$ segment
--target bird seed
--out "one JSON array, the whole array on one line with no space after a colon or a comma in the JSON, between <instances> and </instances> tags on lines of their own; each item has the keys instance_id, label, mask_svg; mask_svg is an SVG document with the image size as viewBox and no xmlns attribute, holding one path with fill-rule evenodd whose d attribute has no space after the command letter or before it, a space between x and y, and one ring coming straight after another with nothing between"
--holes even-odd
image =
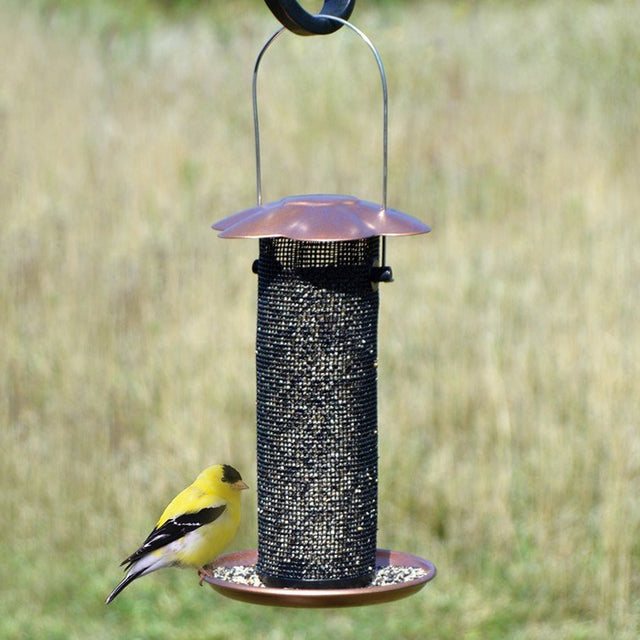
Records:
<instances>
[{"instance_id":1,"label":"bird seed","mask_svg":"<svg viewBox=\"0 0 640 640\"><path fill-rule=\"evenodd\" d=\"M397 566L386 566L382 567L378 566L373 581L365 588L372 587L380 587L410 582L424 578L427 574L427 571L419 567ZM246 566L240 565L229 567L221 566L213 569L213 574L216 579L241 585L253 587L264 588L265 586L259 577L253 565Z\"/></svg>"}]
</instances>

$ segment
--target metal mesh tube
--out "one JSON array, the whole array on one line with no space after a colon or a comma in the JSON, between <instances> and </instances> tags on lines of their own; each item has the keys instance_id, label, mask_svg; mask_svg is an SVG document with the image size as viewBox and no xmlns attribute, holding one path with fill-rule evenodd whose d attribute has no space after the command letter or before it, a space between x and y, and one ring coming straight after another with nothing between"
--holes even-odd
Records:
<instances>
[{"instance_id":1,"label":"metal mesh tube","mask_svg":"<svg viewBox=\"0 0 640 640\"><path fill-rule=\"evenodd\" d=\"M269 586L308 588L334 588L363 586L369 582L375 570L377 516L377 350L378 294L370 279L370 270L379 252L379 238L333 242L305 242L282 238L261 239L258 264L257 375L258 573Z\"/></svg>"}]
</instances>

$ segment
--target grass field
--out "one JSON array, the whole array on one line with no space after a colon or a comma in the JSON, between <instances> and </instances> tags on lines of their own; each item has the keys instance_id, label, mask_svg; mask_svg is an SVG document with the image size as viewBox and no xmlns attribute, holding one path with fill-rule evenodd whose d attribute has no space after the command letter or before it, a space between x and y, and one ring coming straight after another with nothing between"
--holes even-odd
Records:
<instances>
[{"instance_id":1,"label":"grass field","mask_svg":"<svg viewBox=\"0 0 640 640\"><path fill-rule=\"evenodd\" d=\"M254 344L256 280L250 270L257 243L216 239L209 223L255 203L250 84L254 55L277 24L262 3L235 1L233 11L205 10L168 17L146 10L131 16L98 2L94 11L70 9L65 2L0 2L0 639L16 639L352 638L569 640L636 639L640 627L640 4L617 1L359 3L352 20L375 40L386 64L390 94L389 204L433 225L431 235L388 241L388 257L397 281L382 288L380 344L380 546L417 553L434 561L440 574L425 590L407 600L372 608L321 611L283 610L233 603L196 584L195 573L166 570L137 582L107 608L103 599L120 578L119 561L136 547L171 496L209 462L231 461L255 488ZM261 76L265 200L303 192L344 192L379 201L380 94L374 61L362 43L346 31L326 38L283 37L267 56ZM235 549L256 546L255 495L252 491Z\"/></svg>"}]
</instances>

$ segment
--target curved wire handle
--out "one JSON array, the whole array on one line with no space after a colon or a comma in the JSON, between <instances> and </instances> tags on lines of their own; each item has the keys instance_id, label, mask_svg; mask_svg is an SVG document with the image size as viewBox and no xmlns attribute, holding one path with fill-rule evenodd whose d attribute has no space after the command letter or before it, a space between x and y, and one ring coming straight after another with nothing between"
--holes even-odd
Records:
<instances>
[{"instance_id":1,"label":"curved wire handle","mask_svg":"<svg viewBox=\"0 0 640 640\"><path fill-rule=\"evenodd\" d=\"M382 168L382 205L384 211L387 207L388 146L388 96L386 76L380 55L371 40L359 29L347 21L335 16L325 15L325 19L335 21L355 32L368 46L375 58L379 71L382 85L383 113ZM262 181L260 137L257 92L257 81L259 66L266 51L273 42L286 30L284 26L272 34L263 46L258 55L254 67L252 87L256 166L257 206L262 206Z\"/></svg>"}]
</instances>

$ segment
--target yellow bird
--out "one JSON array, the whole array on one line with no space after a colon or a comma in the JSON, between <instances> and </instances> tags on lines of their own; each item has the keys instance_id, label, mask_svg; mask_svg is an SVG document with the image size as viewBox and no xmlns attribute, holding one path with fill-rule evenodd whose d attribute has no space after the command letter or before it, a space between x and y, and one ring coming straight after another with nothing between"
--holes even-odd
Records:
<instances>
[{"instance_id":1,"label":"yellow bird","mask_svg":"<svg viewBox=\"0 0 640 640\"><path fill-rule=\"evenodd\" d=\"M241 517L240 492L248 487L237 470L229 465L214 465L202 471L193 483L176 496L165 509L154 528L139 549L125 559L121 564L127 572L124 578L105 600L108 605L125 587L138 578L165 567L175 566L198 569L201 585L203 578L209 573L203 568L218 556L235 536Z\"/></svg>"}]
</instances>

